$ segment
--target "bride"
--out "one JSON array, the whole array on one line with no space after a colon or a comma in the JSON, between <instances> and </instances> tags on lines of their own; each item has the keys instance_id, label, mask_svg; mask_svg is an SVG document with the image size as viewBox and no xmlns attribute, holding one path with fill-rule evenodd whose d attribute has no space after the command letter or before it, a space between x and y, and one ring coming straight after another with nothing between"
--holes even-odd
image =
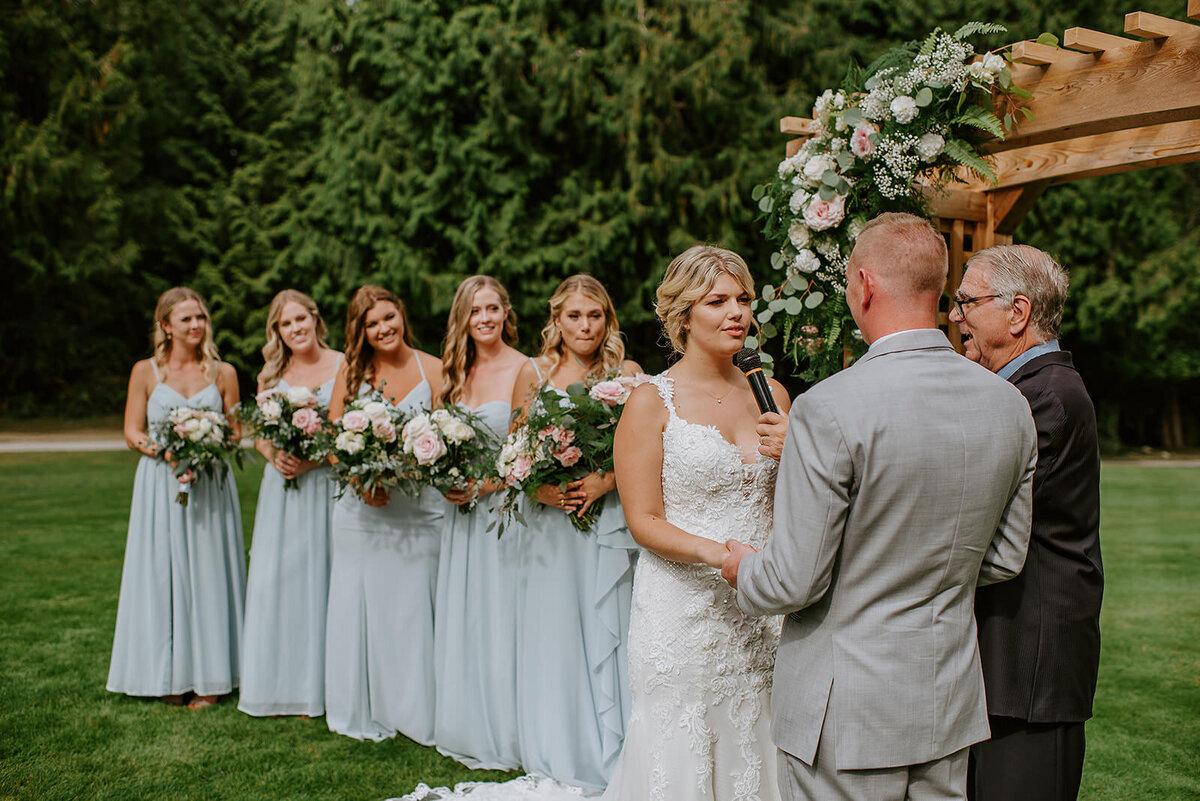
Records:
<instances>
[{"instance_id":1,"label":"bride","mask_svg":"<svg viewBox=\"0 0 1200 801\"><path fill-rule=\"evenodd\" d=\"M769 696L781 619L748 617L739 610L733 590L719 577L728 538L746 539L754 548L762 548L771 530L775 476L790 403L782 386L772 380L772 392L783 414L760 416L748 383L730 359L743 346L752 318L753 282L743 258L730 251L698 245L674 258L657 292L656 312L679 359L670 369L633 391L616 432L615 459L617 481L630 531L644 550L635 572L628 647L632 708L622 753L603 797L606 801L701 799L708 801L777 801L776 750L771 739ZM583 795L582 791L532 776L502 785L465 784L452 793L420 786L408 799L455 798L546 801Z\"/></svg>"}]
</instances>

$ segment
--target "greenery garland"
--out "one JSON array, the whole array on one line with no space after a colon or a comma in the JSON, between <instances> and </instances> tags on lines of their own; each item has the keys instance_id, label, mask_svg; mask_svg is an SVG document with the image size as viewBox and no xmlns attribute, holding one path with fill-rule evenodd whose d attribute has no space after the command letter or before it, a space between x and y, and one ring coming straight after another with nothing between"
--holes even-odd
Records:
<instances>
[{"instance_id":1,"label":"greenery garland","mask_svg":"<svg viewBox=\"0 0 1200 801\"><path fill-rule=\"evenodd\" d=\"M891 49L865 70L852 66L839 89L825 91L813 105L813 134L794 155L781 161L772 181L753 189L765 236L779 247L770 258L779 283L765 285L754 309L761 330L747 344L758 348L779 337L783 355L798 367L800 379L815 382L843 368L847 351L855 358L865 348L845 301L845 268L858 233L866 222L881 212L902 211L930 217L926 197L970 173L995 183L996 178L980 148L1013 127L1016 111L1032 117L1028 109L1016 106L1016 98L1028 99L1030 93L1013 85L1007 51L978 54L968 38L1005 32L1004 26L972 21L950 34L938 28L922 40ZM1006 105L1003 121L994 111L997 100ZM774 360L766 350L762 357L769 367Z\"/></svg>"}]
</instances>

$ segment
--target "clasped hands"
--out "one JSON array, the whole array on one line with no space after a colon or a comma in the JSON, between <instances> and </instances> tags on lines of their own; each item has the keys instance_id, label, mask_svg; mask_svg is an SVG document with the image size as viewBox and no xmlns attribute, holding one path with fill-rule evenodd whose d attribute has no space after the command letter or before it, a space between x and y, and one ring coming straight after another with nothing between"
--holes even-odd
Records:
<instances>
[{"instance_id":1,"label":"clasped hands","mask_svg":"<svg viewBox=\"0 0 1200 801\"><path fill-rule=\"evenodd\" d=\"M728 539L725 543L725 554L720 567L722 577L733 589L737 590L738 578L738 573L741 561L744 556L751 553L756 553L758 550L735 539Z\"/></svg>"},{"instance_id":2,"label":"clasped hands","mask_svg":"<svg viewBox=\"0 0 1200 801\"><path fill-rule=\"evenodd\" d=\"M610 471L603 475L594 472L567 484L561 490L557 485L547 484L538 488L535 494L536 500L546 506L557 508L568 514L583 515L592 505L615 487L615 474Z\"/></svg>"}]
</instances>

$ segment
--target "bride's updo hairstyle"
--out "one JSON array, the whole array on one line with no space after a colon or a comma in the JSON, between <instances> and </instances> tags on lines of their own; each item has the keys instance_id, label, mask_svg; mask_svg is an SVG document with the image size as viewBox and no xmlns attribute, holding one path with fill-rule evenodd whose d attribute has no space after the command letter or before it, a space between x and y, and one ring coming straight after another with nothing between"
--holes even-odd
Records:
<instances>
[{"instance_id":1,"label":"bride's updo hairstyle","mask_svg":"<svg viewBox=\"0 0 1200 801\"><path fill-rule=\"evenodd\" d=\"M729 274L753 300L755 296L754 283L744 259L732 251L710 246L698 245L690 248L674 258L656 292L655 310L673 350L682 355L686 348L690 315L694 305L710 291L721 274Z\"/></svg>"},{"instance_id":2,"label":"bride's updo hairstyle","mask_svg":"<svg viewBox=\"0 0 1200 801\"><path fill-rule=\"evenodd\" d=\"M557 322L570 295L578 293L596 302L603 308L605 317L605 328L592 365L585 375L587 379L602 380L619 370L625 357L625 346L619 331L615 307L608 292L600 281L587 274L576 274L565 279L557 288L549 301L550 317L542 332L541 355L549 358L551 362L547 375L552 374L565 360L566 356Z\"/></svg>"}]
</instances>

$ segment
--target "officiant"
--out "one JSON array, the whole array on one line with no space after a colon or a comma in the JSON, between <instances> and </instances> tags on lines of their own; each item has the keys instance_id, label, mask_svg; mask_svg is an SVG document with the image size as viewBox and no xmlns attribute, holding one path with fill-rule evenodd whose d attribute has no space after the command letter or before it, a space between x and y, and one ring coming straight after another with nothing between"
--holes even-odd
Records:
<instances>
[{"instance_id":1,"label":"officiant","mask_svg":"<svg viewBox=\"0 0 1200 801\"><path fill-rule=\"evenodd\" d=\"M1099 452L1094 408L1069 353L1061 351L1057 339L1069 282L1065 270L1047 253L1023 244L982 249L969 260L950 315L963 335L967 357L1013 383L1029 401L1038 434L1038 459L1033 480L1032 536L1024 568L1016 579L977 590L976 614L992 738L971 748L969 797L977 801L1066 801L1077 797L1085 754L1084 722L1091 717L1098 672L1100 644L1099 620L1103 583L1099 535Z\"/></svg>"}]
</instances>

